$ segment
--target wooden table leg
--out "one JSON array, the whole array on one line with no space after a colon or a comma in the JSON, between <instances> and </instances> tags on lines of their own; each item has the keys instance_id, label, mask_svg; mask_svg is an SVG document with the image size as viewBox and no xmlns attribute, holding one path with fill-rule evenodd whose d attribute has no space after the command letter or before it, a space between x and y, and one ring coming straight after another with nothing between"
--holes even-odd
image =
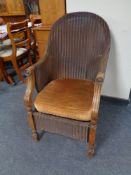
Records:
<instances>
[{"instance_id":1,"label":"wooden table leg","mask_svg":"<svg viewBox=\"0 0 131 175\"><path fill-rule=\"evenodd\" d=\"M4 66L3 61L0 57L0 67L2 75L2 78L9 84L13 85L15 83L12 78L7 72Z\"/></svg>"}]
</instances>

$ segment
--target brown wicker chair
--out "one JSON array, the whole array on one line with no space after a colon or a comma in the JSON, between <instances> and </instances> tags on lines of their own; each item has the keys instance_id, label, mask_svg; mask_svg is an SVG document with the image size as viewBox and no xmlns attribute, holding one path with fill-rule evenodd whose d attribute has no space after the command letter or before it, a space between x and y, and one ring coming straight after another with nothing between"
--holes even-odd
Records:
<instances>
[{"instance_id":1,"label":"brown wicker chair","mask_svg":"<svg viewBox=\"0 0 131 175\"><path fill-rule=\"evenodd\" d=\"M27 82L27 90L24 98L28 113L28 117L29 125L32 130L32 136L36 141L38 138L38 132L36 131L42 130L63 135L69 137L82 140L88 140L89 144L88 149L88 154L91 158L94 154L94 149L99 106L100 102L101 87L103 83L110 47L110 34L108 26L103 19L95 14L84 12L74 13L68 14L58 20L52 28L49 39L46 53L43 59L27 70L28 77ZM36 86L38 93L34 103L32 104L32 99L33 91ZM31 109L33 104L35 105L35 110Z\"/></svg>"}]
</instances>

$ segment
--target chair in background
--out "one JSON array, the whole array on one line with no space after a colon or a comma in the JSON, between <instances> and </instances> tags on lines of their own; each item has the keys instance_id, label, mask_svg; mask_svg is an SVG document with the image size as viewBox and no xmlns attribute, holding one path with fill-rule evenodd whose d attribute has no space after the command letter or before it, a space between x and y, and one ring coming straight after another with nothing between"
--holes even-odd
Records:
<instances>
[{"instance_id":1,"label":"chair in background","mask_svg":"<svg viewBox=\"0 0 131 175\"><path fill-rule=\"evenodd\" d=\"M9 84L14 85L14 82L12 78L7 72L3 63L3 61L0 57L0 80L4 80Z\"/></svg>"},{"instance_id":2,"label":"chair in background","mask_svg":"<svg viewBox=\"0 0 131 175\"><path fill-rule=\"evenodd\" d=\"M0 25L4 25L5 23L4 19L1 17L0 18Z\"/></svg>"},{"instance_id":3,"label":"chair in background","mask_svg":"<svg viewBox=\"0 0 131 175\"><path fill-rule=\"evenodd\" d=\"M42 20L40 15L35 15L31 14L30 16L30 20L32 24L32 27L40 26L42 24Z\"/></svg>"},{"instance_id":4,"label":"chair in background","mask_svg":"<svg viewBox=\"0 0 131 175\"><path fill-rule=\"evenodd\" d=\"M37 62L39 60L39 56L38 49L36 41L35 36L33 32L33 29L31 33L32 34L31 39L31 48L35 56ZM42 24L42 20L40 15L35 15L31 14L30 16L30 20L32 24L32 28L41 26Z\"/></svg>"},{"instance_id":5,"label":"chair in background","mask_svg":"<svg viewBox=\"0 0 131 175\"><path fill-rule=\"evenodd\" d=\"M30 32L28 26L28 20L25 20L25 21L13 23L7 23L8 36L10 40L8 41L11 42L11 47L4 49L0 51L0 59L1 57L4 62L11 62L18 76L21 81L24 81L24 79L22 75L22 71L26 69L28 67L32 65L32 59L30 55L31 44L30 43L31 41L30 36ZM27 56L27 62L24 63L25 60L24 60Z\"/></svg>"},{"instance_id":6,"label":"chair in background","mask_svg":"<svg viewBox=\"0 0 131 175\"><path fill-rule=\"evenodd\" d=\"M94 151L96 132L101 90L104 79L110 47L110 34L108 26L102 18L92 13L85 12L75 13L67 14L56 22L52 28L48 42L48 46L45 57L33 66L26 70L28 75L27 84L27 88L24 99L28 112L28 117L29 125L32 130L32 136L36 141L38 138L38 132L36 131L42 130L63 135L69 137L82 140L88 140L89 143L88 148L88 156L91 157L94 155ZM32 96L35 85L38 93L34 102L32 102ZM34 103L35 109L34 111L32 107Z\"/></svg>"}]
</instances>

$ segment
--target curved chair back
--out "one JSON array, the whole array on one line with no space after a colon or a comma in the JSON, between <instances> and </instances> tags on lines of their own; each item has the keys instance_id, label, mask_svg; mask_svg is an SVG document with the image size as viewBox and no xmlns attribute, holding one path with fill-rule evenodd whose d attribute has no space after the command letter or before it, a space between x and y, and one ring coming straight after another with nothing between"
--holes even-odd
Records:
<instances>
[{"instance_id":1,"label":"curved chair back","mask_svg":"<svg viewBox=\"0 0 131 175\"><path fill-rule=\"evenodd\" d=\"M57 21L53 26L51 30L48 42L47 48L44 59L46 59L44 63L35 70L36 84L36 88L39 92L44 86L44 85L53 80L58 79L68 78L81 79L85 79L95 81L97 74L99 73L104 75L106 68L110 47L110 32L108 26L104 20L99 16L95 14L86 12L74 12L76 13L71 13L64 16Z\"/></svg>"},{"instance_id":2,"label":"curved chair back","mask_svg":"<svg viewBox=\"0 0 131 175\"><path fill-rule=\"evenodd\" d=\"M98 71L100 64L102 58L105 57L102 64L105 70L110 46L110 34L108 26L104 20L99 16L95 14L86 12L77 12L75 13L67 14L61 18L56 22L52 28L49 39L47 52L52 58L51 62L53 70L52 79L61 78L74 78L87 79L94 80Z\"/></svg>"}]
</instances>

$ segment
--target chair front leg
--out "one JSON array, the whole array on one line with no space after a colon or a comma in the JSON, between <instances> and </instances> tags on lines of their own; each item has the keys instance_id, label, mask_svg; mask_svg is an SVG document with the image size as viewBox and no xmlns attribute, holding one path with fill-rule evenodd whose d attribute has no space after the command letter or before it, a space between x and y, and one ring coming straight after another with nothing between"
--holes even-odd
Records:
<instances>
[{"instance_id":1,"label":"chair front leg","mask_svg":"<svg viewBox=\"0 0 131 175\"><path fill-rule=\"evenodd\" d=\"M89 128L89 132L88 130L89 134L89 138L87 139L89 139L88 148L88 157L91 158L94 156L95 150L95 145L96 131L97 122L95 121L92 123L91 121Z\"/></svg>"},{"instance_id":2,"label":"chair front leg","mask_svg":"<svg viewBox=\"0 0 131 175\"><path fill-rule=\"evenodd\" d=\"M32 129L32 136L33 140L37 141L39 140L38 135L36 128L34 119L32 111L32 97L35 85L35 80L34 71L30 71L32 72L26 72L30 74L28 78L27 79L27 87L26 92L24 98L25 105L27 110L27 113L28 117L27 115L29 127Z\"/></svg>"},{"instance_id":3,"label":"chair front leg","mask_svg":"<svg viewBox=\"0 0 131 175\"><path fill-rule=\"evenodd\" d=\"M89 158L92 158L94 155L95 142L96 134L96 130L98 115L99 108L100 102L100 98L102 83L100 82L95 82L94 87L94 94L92 106L92 111L90 124L89 129L89 143L88 154Z\"/></svg>"},{"instance_id":4,"label":"chair front leg","mask_svg":"<svg viewBox=\"0 0 131 175\"><path fill-rule=\"evenodd\" d=\"M39 138L36 128L34 119L33 115L31 111L28 111L28 119L27 117L29 126L31 128L32 132L32 138L34 141L38 141L39 139Z\"/></svg>"}]
</instances>

